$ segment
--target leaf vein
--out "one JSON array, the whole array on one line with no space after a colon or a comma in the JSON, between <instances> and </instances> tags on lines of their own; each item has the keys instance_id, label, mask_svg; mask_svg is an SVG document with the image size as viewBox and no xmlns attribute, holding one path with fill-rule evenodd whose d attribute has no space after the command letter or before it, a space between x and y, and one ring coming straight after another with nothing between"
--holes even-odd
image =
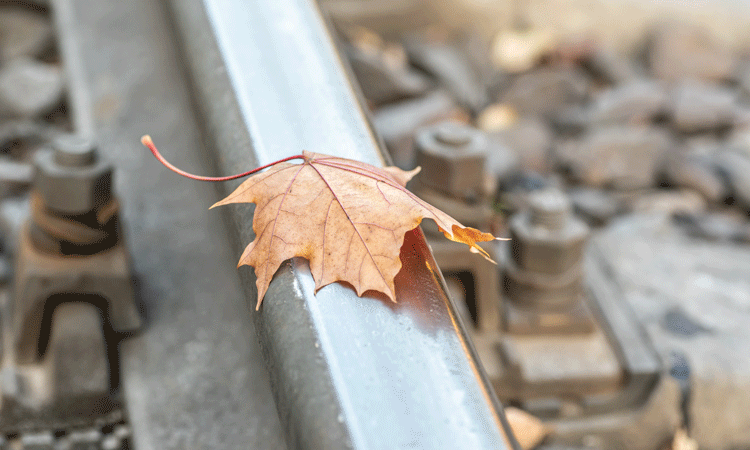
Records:
<instances>
[{"instance_id":1,"label":"leaf vein","mask_svg":"<svg viewBox=\"0 0 750 450\"><path fill-rule=\"evenodd\" d=\"M358 236L362 242L367 254L372 260L372 256L366 242L352 220L345 208L343 204L326 179L314 164L309 164L316 172L327 186L331 192L334 198L339 205L354 229ZM377 271L380 276L384 281L387 279L382 272L380 268L377 264L374 264ZM359 271L359 280L361 284L361 278L362 264L360 264ZM364 261L364 255L363 258Z\"/></svg>"}]
</instances>

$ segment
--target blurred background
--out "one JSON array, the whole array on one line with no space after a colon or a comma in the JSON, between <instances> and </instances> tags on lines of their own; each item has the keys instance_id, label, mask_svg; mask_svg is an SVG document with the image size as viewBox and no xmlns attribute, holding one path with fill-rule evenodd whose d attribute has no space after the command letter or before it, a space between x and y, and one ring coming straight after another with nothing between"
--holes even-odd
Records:
<instances>
[{"instance_id":1,"label":"blurred background","mask_svg":"<svg viewBox=\"0 0 750 450\"><path fill-rule=\"evenodd\" d=\"M499 265L494 267L443 238L433 223L422 227L483 368L522 449L750 450L750 33L750 3L737 0L694 1L600 0L322 0L319 5L387 160L404 169L423 168L408 188L465 224L512 239L485 247ZM168 177L137 145L139 135L159 129L179 152L175 164L198 174L216 172L215 155L201 148L211 131L195 89L194 59L213 60L187 44L179 7L152 1L22 0L0 3L0 308L2 331L0 448L318 448L286 442L266 371L223 222L204 211L217 198L213 189ZM218 8L255 8L254 2L219 2ZM232 91L211 85L216 98L231 97ZM193 39L212 36L212 30L200 30Z\"/></svg>"},{"instance_id":2,"label":"blurred background","mask_svg":"<svg viewBox=\"0 0 750 450\"><path fill-rule=\"evenodd\" d=\"M750 280L749 176L747 2L545 1L368 2L331 0L323 4L331 11L354 72L373 115L373 122L396 164L407 170L421 164L423 171L411 188L466 223L513 237L513 241L494 249L503 269L499 273L472 261L457 261L458 251L436 240L432 248L456 300L466 299L465 321L474 325L474 341L501 400L545 420L547 440L596 448L657 448L669 441L665 435L679 428L671 448L745 448L750 434L747 408ZM497 302L503 305L499 320L490 311Z\"/></svg>"}]
</instances>

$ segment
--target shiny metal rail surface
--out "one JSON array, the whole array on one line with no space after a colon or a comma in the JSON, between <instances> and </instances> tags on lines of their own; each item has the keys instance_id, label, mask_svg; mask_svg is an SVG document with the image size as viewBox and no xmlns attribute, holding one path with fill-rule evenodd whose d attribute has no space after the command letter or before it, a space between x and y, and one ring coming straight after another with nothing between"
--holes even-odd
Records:
<instances>
[{"instance_id":1,"label":"shiny metal rail surface","mask_svg":"<svg viewBox=\"0 0 750 450\"><path fill-rule=\"evenodd\" d=\"M374 449L415 448L432 449L512 449L506 420L453 306L446 295L442 278L420 231L409 232L401 255L405 267L396 279L398 305L374 296L358 298L352 288L336 283L316 293L306 261L297 258L282 265L270 287L260 311L254 314L260 342L269 371L274 397L289 448L308 449L337 448ZM244 1L232 0L173 0L171 6L193 81L197 103L201 108L220 174L234 173L307 150L326 153L379 165L385 160L334 41L315 2L308 0ZM253 239L251 205L225 207L237 230L238 252ZM242 275L249 303L257 301L252 271L243 266Z\"/></svg>"}]
</instances>

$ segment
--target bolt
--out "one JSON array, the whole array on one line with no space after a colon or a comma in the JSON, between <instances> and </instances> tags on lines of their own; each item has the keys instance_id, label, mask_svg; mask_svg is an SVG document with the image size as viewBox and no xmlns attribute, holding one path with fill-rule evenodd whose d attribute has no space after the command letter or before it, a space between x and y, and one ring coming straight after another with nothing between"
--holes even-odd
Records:
<instances>
[{"instance_id":1,"label":"bolt","mask_svg":"<svg viewBox=\"0 0 750 450\"><path fill-rule=\"evenodd\" d=\"M539 190L530 196L530 208L531 212L530 219L532 225L536 226L540 226L552 231L561 229L564 227L569 215L571 206L567 196L558 190Z\"/></svg>"},{"instance_id":2,"label":"bolt","mask_svg":"<svg viewBox=\"0 0 750 450\"><path fill-rule=\"evenodd\" d=\"M92 141L83 137L75 135L65 135L57 138L53 143L54 160L57 164L67 167L84 167L92 165L96 159L96 147Z\"/></svg>"},{"instance_id":3,"label":"bolt","mask_svg":"<svg viewBox=\"0 0 750 450\"><path fill-rule=\"evenodd\" d=\"M65 215L80 215L96 210L111 200L112 166L103 158L99 157L94 143L80 136L66 135L56 139L51 148L40 149L35 155L33 187L39 192L46 208Z\"/></svg>"},{"instance_id":4,"label":"bolt","mask_svg":"<svg viewBox=\"0 0 750 450\"><path fill-rule=\"evenodd\" d=\"M435 137L440 143L456 147L460 147L465 146L470 143L475 132L467 126L457 123L443 123L435 129Z\"/></svg>"},{"instance_id":5,"label":"bolt","mask_svg":"<svg viewBox=\"0 0 750 450\"><path fill-rule=\"evenodd\" d=\"M482 193L485 166L488 143L485 134L481 131L461 123L444 122L439 124L431 125L418 131L415 137L418 163L422 168L419 180L424 186L458 198L475 198Z\"/></svg>"}]
</instances>

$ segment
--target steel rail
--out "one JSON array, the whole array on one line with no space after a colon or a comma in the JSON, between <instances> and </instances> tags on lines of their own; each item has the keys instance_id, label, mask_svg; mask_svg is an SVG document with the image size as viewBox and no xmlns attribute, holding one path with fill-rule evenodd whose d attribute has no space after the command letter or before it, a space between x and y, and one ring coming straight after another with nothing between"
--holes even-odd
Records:
<instances>
[{"instance_id":1,"label":"steel rail","mask_svg":"<svg viewBox=\"0 0 750 450\"><path fill-rule=\"evenodd\" d=\"M376 297L358 298L352 288L336 283L316 293L306 260L295 259L282 265L271 284L260 311L253 315L270 376L274 397L289 448L304 449L343 448L364 449L497 449L516 448L504 415L454 307L445 292L444 282L420 231L409 232L401 256L405 266L397 278L397 305ZM173 0L170 5L194 87L195 95L216 161L218 174L232 174L307 150L383 165L385 160L344 62L316 3L311 0ZM238 252L253 239L251 206L227 206L236 234ZM257 295L251 270L241 268L248 301L254 306ZM225 194L237 185L227 183Z\"/></svg>"}]
</instances>

